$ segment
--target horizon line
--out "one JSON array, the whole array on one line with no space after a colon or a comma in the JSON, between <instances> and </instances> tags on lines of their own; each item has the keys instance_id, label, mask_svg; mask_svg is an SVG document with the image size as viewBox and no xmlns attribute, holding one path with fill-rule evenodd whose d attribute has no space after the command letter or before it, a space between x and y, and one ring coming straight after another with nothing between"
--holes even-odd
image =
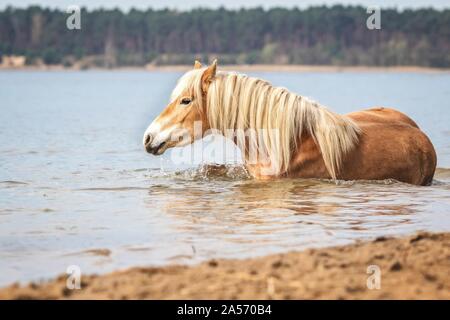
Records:
<instances>
[{"instance_id":1,"label":"horizon line","mask_svg":"<svg viewBox=\"0 0 450 320\"><path fill-rule=\"evenodd\" d=\"M245 10L260 9L267 11L274 9L299 10L301 11L315 8L324 7L330 9L334 7L355 8L360 8L379 7L385 10L395 10L400 12L409 10L414 11L430 9L432 10L441 11L450 10L450 5L443 7L436 7L432 5L415 7L413 6L409 6L401 7L393 5L378 6L374 5L352 4L335 3L333 4L311 4L304 6L297 6L299 5L290 6L276 5L267 7L263 5L232 7L227 7L223 5L215 6L202 5L181 9L174 6L165 6L157 7L153 6L141 7L131 6L127 9L117 6L100 5L100 6L92 6L81 5L80 8L90 11L101 10L106 10L110 11L114 10L118 10L124 13L128 13L133 10L138 11L146 11L148 10L161 11L165 10L183 12L189 12L197 10L218 10L223 9L227 11L236 11ZM42 9L57 10L61 10L63 11L68 8L64 6L53 5L30 4L25 6L10 4L5 5L0 5L0 10L3 11L9 8L16 9L28 9L33 7L37 7Z\"/></svg>"}]
</instances>

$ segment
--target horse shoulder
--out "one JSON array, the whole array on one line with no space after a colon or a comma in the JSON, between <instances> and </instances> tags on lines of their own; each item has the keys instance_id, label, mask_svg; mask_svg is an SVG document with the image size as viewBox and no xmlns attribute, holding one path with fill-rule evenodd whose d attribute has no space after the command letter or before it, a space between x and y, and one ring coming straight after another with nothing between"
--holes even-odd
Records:
<instances>
[{"instance_id":1,"label":"horse shoulder","mask_svg":"<svg viewBox=\"0 0 450 320\"><path fill-rule=\"evenodd\" d=\"M313 138L309 135L302 135L302 138L298 140L297 144L299 147L293 155L290 165L290 169L287 175L291 177L306 178L315 178L330 179L331 177L326 167L321 153L319 148Z\"/></svg>"}]
</instances>

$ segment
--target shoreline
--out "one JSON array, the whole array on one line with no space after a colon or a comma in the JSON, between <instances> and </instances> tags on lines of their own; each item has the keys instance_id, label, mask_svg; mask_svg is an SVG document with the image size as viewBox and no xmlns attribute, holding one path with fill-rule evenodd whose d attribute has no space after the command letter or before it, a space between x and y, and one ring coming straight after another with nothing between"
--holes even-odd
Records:
<instances>
[{"instance_id":1,"label":"shoreline","mask_svg":"<svg viewBox=\"0 0 450 320\"><path fill-rule=\"evenodd\" d=\"M242 65L221 65L219 60L219 66L221 70L226 71L249 72L280 72L305 73L312 72L335 73L345 72L364 73L450 73L450 69L413 66L391 66L387 67L369 66L344 66L322 65ZM129 66L110 68L104 68L94 67L85 69L70 67L65 67L61 65L48 65L44 66L29 66L13 68L14 67L0 67L0 72L5 71L57 71L61 72L82 71L134 71L157 72L185 72L193 68L191 65L162 65L160 66L150 65L139 67L133 67Z\"/></svg>"},{"instance_id":2,"label":"shoreline","mask_svg":"<svg viewBox=\"0 0 450 320\"><path fill-rule=\"evenodd\" d=\"M102 275L82 276L80 290L70 290L66 288L67 275L62 275L46 282L34 283L23 286L17 284L0 289L0 299L450 299L450 232L442 233L422 233L409 236L396 238L382 237L366 242L359 242L349 245L270 255L257 258L212 260L193 266L137 267ZM368 289L369 277L373 280L374 272L379 272L379 288Z\"/></svg>"}]
</instances>

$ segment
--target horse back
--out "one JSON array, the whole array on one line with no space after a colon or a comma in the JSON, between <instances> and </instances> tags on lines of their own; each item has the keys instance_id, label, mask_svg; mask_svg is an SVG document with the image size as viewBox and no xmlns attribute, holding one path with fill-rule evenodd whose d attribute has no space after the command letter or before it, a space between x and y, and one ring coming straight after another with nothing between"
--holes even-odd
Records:
<instances>
[{"instance_id":1,"label":"horse back","mask_svg":"<svg viewBox=\"0 0 450 320\"><path fill-rule=\"evenodd\" d=\"M409 125L416 128L419 128L415 121L413 120L405 114L399 111L392 108L377 107L375 108L368 109L347 114L348 117L357 122L372 123L399 123Z\"/></svg>"}]
</instances>

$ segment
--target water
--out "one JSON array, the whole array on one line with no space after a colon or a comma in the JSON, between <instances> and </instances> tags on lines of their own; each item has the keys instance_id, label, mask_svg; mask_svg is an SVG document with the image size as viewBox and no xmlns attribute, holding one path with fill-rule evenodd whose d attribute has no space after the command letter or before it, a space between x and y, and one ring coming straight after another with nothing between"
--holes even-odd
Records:
<instances>
[{"instance_id":1,"label":"water","mask_svg":"<svg viewBox=\"0 0 450 320\"><path fill-rule=\"evenodd\" d=\"M393 106L412 116L430 137L438 151L439 168L432 187L419 187L391 181L373 182L342 182L335 184L327 181L290 179L268 182L252 181L238 162L219 169L205 164L222 160L221 142L213 139L206 143L217 149L216 155L203 158L196 151L193 164L175 164L170 152L159 158L146 154L141 145L143 131L166 103L179 73L119 72L0 72L0 285L48 278L65 272L69 265L79 265L83 273L101 273L137 265L160 265L176 263L195 263L212 257L241 258L308 248L342 244L383 235L404 235L420 230L450 231L450 169L450 118L450 74L304 73L260 73L255 75L315 99L336 111L343 113L377 105Z\"/></svg>"}]
</instances>

